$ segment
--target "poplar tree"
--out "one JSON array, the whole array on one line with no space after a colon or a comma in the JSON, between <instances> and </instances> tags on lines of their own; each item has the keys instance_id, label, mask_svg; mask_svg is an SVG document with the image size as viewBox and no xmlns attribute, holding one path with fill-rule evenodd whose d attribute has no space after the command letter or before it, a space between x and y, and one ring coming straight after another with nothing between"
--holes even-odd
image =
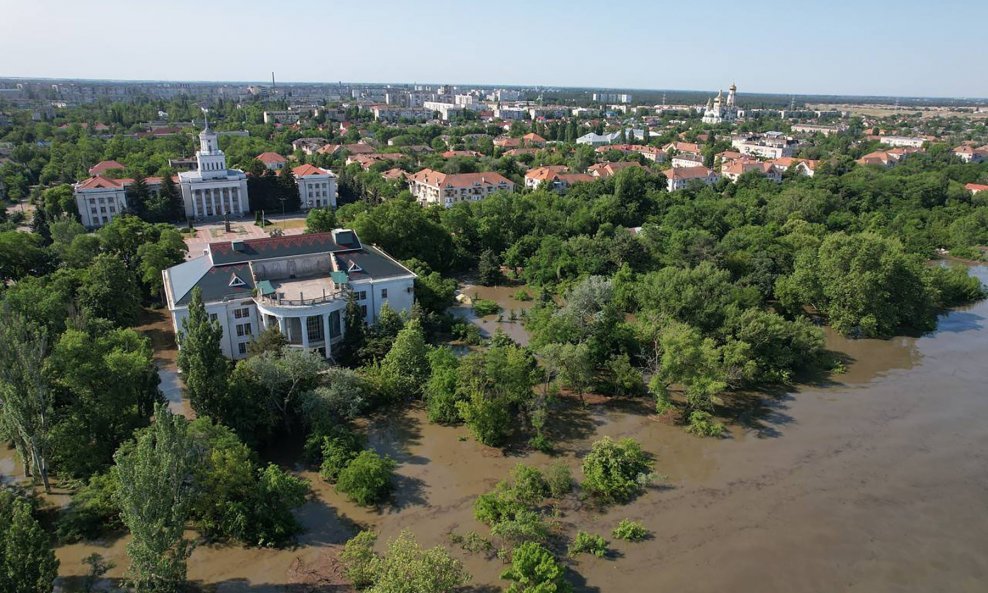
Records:
<instances>
[{"instance_id":1,"label":"poplar tree","mask_svg":"<svg viewBox=\"0 0 988 593\"><path fill-rule=\"evenodd\" d=\"M48 593L52 591L59 564L52 548L50 539L31 513L31 506L28 501L8 491L0 490L0 527L0 591L15 593Z\"/></svg>"},{"instance_id":2,"label":"poplar tree","mask_svg":"<svg viewBox=\"0 0 988 593\"><path fill-rule=\"evenodd\" d=\"M172 593L182 590L186 576L186 561L192 551L192 543L183 537L193 498L193 472L197 462L194 444L188 434L188 423L183 417L171 414L164 405L155 406L155 423L138 435L136 445L122 447L115 455L116 467L119 484L115 497L120 509L121 518L133 537L126 547L130 563L128 578L137 593Z\"/></svg>"},{"instance_id":3,"label":"poplar tree","mask_svg":"<svg viewBox=\"0 0 988 593\"><path fill-rule=\"evenodd\" d=\"M198 415L207 415L217 418L222 418L222 404L227 392L229 365L221 350L222 329L217 321L210 320L204 305L200 288L193 289L188 309L188 316L183 321L179 342L181 347L177 361L179 368L183 372L190 404Z\"/></svg>"}]
</instances>

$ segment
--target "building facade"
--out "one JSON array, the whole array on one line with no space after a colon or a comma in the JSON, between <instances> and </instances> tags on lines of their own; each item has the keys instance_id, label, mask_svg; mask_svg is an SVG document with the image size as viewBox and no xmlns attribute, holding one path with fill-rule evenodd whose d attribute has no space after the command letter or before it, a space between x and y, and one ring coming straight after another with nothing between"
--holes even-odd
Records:
<instances>
[{"instance_id":1,"label":"building facade","mask_svg":"<svg viewBox=\"0 0 988 593\"><path fill-rule=\"evenodd\" d=\"M81 223L87 228L98 228L107 224L114 218L128 210L127 189L135 180L129 178L115 179L96 175L74 185L74 195ZM149 196L157 196L161 188L162 179L154 177L145 178Z\"/></svg>"},{"instance_id":2,"label":"building facade","mask_svg":"<svg viewBox=\"0 0 988 593\"><path fill-rule=\"evenodd\" d=\"M304 164L293 169L297 184L302 209L306 209L326 207L336 208L337 202L337 178L331 171L308 164Z\"/></svg>"},{"instance_id":3,"label":"building facade","mask_svg":"<svg viewBox=\"0 0 988 593\"><path fill-rule=\"evenodd\" d=\"M201 219L218 218L228 214L232 216L244 216L249 210L249 206L246 174L241 170L227 169L225 153L218 148L217 133L209 129L208 121L199 136L201 148L196 152L197 170L179 173L179 181L187 217L191 219Z\"/></svg>"},{"instance_id":4,"label":"building facade","mask_svg":"<svg viewBox=\"0 0 988 593\"><path fill-rule=\"evenodd\" d=\"M358 301L365 323L373 325L385 304L397 312L409 312L414 302L414 273L376 247L363 245L352 230L338 229L333 232L209 243L203 255L163 271L164 290L179 345L193 289L200 288L207 314L224 330L220 346L224 355L232 359L246 358L248 344L266 329L278 328L290 347L315 350L330 360L344 335L345 309L352 294Z\"/></svg>"},{"instance_id":5,"label":"building facade","mask_svg":"<svg viewBox=\"0 0 988 593\"><path fill-rule=\"evenodd\" d=\"M459 202L480 201L496 191L513 191L515 184L497 172L490 172L455 174L447 174L429 169L424 169L408 177L409 189L418 202L423 205L441 204L445 207L451 207Z\"/></svg>"},{"instance_id":6,"label":"building facade","mask_svg":"<svg viewBox=\"0 0 988 593\"><path fill-rule=\"evenodd\" d=\"M732 123L738 119L739 115L739 111L736 104L736 85L732 83L725 101L723 93L721 90L715 98L708 100L702 119L702 123L711 124Z\"/></svg>"}]
</instances>

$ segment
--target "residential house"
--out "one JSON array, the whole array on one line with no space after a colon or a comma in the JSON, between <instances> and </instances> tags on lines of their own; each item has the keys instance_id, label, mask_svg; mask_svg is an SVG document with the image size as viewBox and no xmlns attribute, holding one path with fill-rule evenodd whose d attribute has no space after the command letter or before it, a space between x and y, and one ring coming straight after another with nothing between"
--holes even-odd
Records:
<instances>
[{"instance_id":1,"label":"residential house","mask_svg":"<svg viewBox=\"0 0 988 593\"><path fill-rule=\"evenodd\" d=\"M287 159L283 156L274 152L263 152L255 157L263 163L270 170L275 171L279 171L287 165Z\"/></svg>"},{"instance_id":2,"label":"residential house","mask_svg":"<svg viewBox=\"0 0 988 593\"><path fill-rule=\"evenodd\" d=\"M693 167L673 168L663 172L667 179L667 188L670 192L686 188L689 183L695 181L701 182L707 185L712 185L718 182L721 178L712 170L702 166L700 167Z\"/></svg>"},{"instance_id":3,"label":"residential house","mask_svg":"<svg viewBox=\"0 0 988 593\"><path fill-rule=\"evenodd\" d=\"M459 202L478 201L497 191L513 191L515 183L495 172L447 174L429 169L424 169L408 177L410 191L421 205L441 204L445 207L451 207Z\"/></svg>"},{"instance_id":4,"label":"residential house","mask_svg":"<svg viewBox=\"0 0 988 593\"><path fill-rule=\"evenodd\" d=\"M337 203L337 178L331 171L309 164L304 164L292 169L296 181L302 209L326 207L336 208Z\"/></svg>"},{"instance_id":5,"label":"residential house","mask_svg":"<svg viewBox=\"0 0 988 593\"><path fill-rule=\"evenodd\" d=\"M591 165L586 172L594 178L606 178L615 175L620 171L630 168L636 168L645 169L638 162L630 161L621 161L617 162L604 162Z\"/></svg>"}]
</instances>

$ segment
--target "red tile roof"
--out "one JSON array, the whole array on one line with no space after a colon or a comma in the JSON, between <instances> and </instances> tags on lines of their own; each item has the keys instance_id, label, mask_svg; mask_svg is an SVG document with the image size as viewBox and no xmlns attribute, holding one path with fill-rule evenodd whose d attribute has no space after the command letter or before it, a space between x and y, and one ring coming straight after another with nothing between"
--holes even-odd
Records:
<instances>
[{"instance_id":1,"label":"red tile roof","mask_svg":"<svg viewBox=\"0 0 988 593\"><path fill-rule=\"evenodd\" d=\"M277 153L273 152L264 152L259 154L256 158L266 164L284 163L288 160L283 156Z\"/></svg>"},{"instance_id":2,"label":"red tile roof","mask_svg":"<svg viewBox=\"0 0 988 593\"><path fill-rule=\"evenodd\" d=\"M304 164L292 169L294 175L297 178L309 176L324 175L328 175L328 171L310 164Z\"/></svg>"},{"instance_id":3,"label":"red tile roof","mask_svg":"<svg viewBox=\"0 0 988 593\"><path fill-rule=\"evenodd\" d=\"M496 172L465 173L457 174L447 174L429 169L424 169L409 176L410 180L428 185L444 188L451 187L463 188L478 185L496 185L505 184L513 187L513 182Z\"/></svg>"},{"instance_id":4,"label":"red tile roof","mask_svg":"<svg viewBox=\"0 0 988 593\"><path fill-rule=\"evenodd\" d=\"M110 170L121 169L125 169L124 165L114 160L106 160L98 163L89 168L89 174L95 176Z\"/></svg>"}]
</instances>

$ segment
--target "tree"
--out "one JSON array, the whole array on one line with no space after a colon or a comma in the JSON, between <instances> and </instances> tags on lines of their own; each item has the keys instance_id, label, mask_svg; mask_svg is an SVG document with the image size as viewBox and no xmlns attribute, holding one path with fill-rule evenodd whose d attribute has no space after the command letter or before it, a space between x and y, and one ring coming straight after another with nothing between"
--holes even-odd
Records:
<instances>
[{"instance_id":1,"label":"tree","mask_svg":"<svg viewBox=\"0 0 988 593\"><path fill-rule=\"evenodd\" d=\"M183 373L191 406L197 414L222 419L226 417L227 382L229 373L229 365L221 350L222 329L217 321L210 320L202 300L201 288L195 287L192 292L188 308L188 315L182 322L182 331L179 337L180 347L177 363L179 368Z\"/></svg>"},{"instance_id":2,"label":"tree","mask_svg":"<svg viewBox=\"0 0 988 593\"><path fill-rule=\"evenodd\" d=\"M502 573L501 578L512 581L506 593L568 593L572 589L564 578L565 569L558 563L552 553L536 542L526 542L516 547L512 553L511 568Z\"/></svg>"},{"instance_id":3,"label":"tree","mask_svg":"<svg viewBox=\"0 0 988 593\"><path fill-rule=\"evenodd\" d=\"M290 427L298 408L300 398L302 394L315 388L320 372L326 368L325 360L318 352L288 347L284 347L278 352L269 351L241 361L237 364L237 371L246 375L257 386L261 396L260 407L272 411L282 422L285 427Z\"/></svg>"},{"instance_id":4,"label":"tree","mask_svg":"<svg viewBox=\"0 0 988 593\"><path fill-rule=\"evenodd\" d=\"M365 326L364 317L356 294L351 291L349 295L344 314L344 332L338 353L338 358L343 365L353 366L359 363L358 353L365 342Z\"/></svg>"},{"instance_id":5,"label":"tree","mask_svg":"<svg viewBox=\"0 0 988 593\"><path fill-rule=\"evenodd\" d=\"M496 285L501 279L500 263L497 257L492 250L488 249L483 251L480 255L478 266L478 282L485 286L489 286Z\"/></svg>"},{"instance_id":6,"label":"tree","mask_svg":"<svg viewBox=\"0 0 988 593\"><path fill-rule=\"evenodd\" d=\"M171 220L175 221L179 221L185 218L185 206L181 193L175 183L169 171L163 177L159 196L167 206L167 211Z\"/></svg>"},{"instance_id":7,"label":"tree","mask_svg":"<svg viewBox=\"0 0 988 593\"><path fill-rule=\"evenodd\" d=\"M456 401L462 401L457 391L457 382L459 363L459 359L449 347L430 349L428 356L430 367L430 377L425 385L423 394L426 404L428 418L432 422L444 424L453 424L462 421L456 406Z\"/></svg>"},{"instance_id":8,"label":"tree","mask_svg":"<svg viewBox=\"0 0 988 593\"><path fill-rule=\"evenodd\" d=\"M0 489L0 523L3 527L0 531L0 591L12 593L50 593L53 588L59 563L55 556L49 536L32 515L31 504L23 498L17 496L11 491Z\"/></svg>"},{"instance_id":9,"label":"tree","mask_svg":"<svg viewBox=\"0 0 988 593\"><path fill-rule=\"evenodd\" d=\"M382 456L371 450L364 450L351 461L346 466L339 474L337 481L336 488L357 503L363 506L369 506L381 502L389 496L393 487L392 476L396 463L390 457Z\"/></svg>"},{"instance_id":10,"label":"tree","mask_svg":"<svg viewBox=\"0 0 988 593\"><path fill-rule=\"evenodd\" d=\"M51 493L48 475L50 448L50 437L53 409L53 394L49 383L43 372L43 363L48 350L44 330L4 306L0 312L0 420L3 426L3 432L12 438L25 466L25 474L30 467L31 477L42 480L46 492Z\"/></svg>"},{"instance_id":11,"label":"tree","mask_svg":"<svg viewBox=\"0 0 988 593\"><path fill-rule=\"evenodd\" d=\"M78 293L79 303L84 313L91 317L107 319L119 326L126 327L136 323L140 312L141 292L133 273L128 269L120 257L112 254L104 253L97 256L83 274Z\"/></svg>"},{"instance_id":12,"label":"tree","mask_svg":"<svg viewBox=\"0 0 988 593\"><path fill-rule=\"evenodd\" d=\"M135 430L148 426L155 404L165 401L158 388L160 382L149 339L130 329L111 329L94 324L85 331L69 327L59 338L46 362L46 372L51 381L56 403L51 434L52 462L62 476L85 478L112 466L114 453L121 444L131 438Z\"/></svg>"},{"instance_id":13,"label":"tree","mask_svg":"<svg viewBox=\"0 0 988 593\"><path fill-rule=\"evenodd\" d=\"M277 325L265 329L254 339L247 344L247 351L249 356L256 356L268 352L277 352L287 345L287 339L281 332Z\"/></svg>"},{"instance_id":14,"label":"tree","mask_svg":"<svg viewBox=\"0 0 988 593\"><path fill-rule=\"evenodd\" d=\"M139 258L139 272L142 280L151 295L156 295L164 301L162 271L183 261L187 252L187 247L180 233L173 229L165 229L161 233L157 242L153 243L145 243L138 248L137 254Z\"/></svg>"},{"instance_id":15,"label":"tree","mask_svg":"<svg viewBox=\"0 0 988 593\"><path fill-rule=\"evenodd\" d=\"M182 417L171 414L164 405L155 407L155 422L138 436L135 444L120 449L115 456L119 487L116 496L121 512L121 517L131 534L131 540L127 545L127 553L131 562L127 577L138 592L173 593L180 591L185 581L187 559L191 552L191 542L182 538L193 500L193 472L196 465L195 448L188 435L187 421Z\"/></svg>"},{"instance_id":16,"label":"tree","mask_svg":"<svg viewBox=\"0 0 988 593\"><path fill-rule=\"evenodd\" d=\"M389 542L387 552L381 557L372 550L378 536L371 531L362 531L347 542L341 555L349 580L359 588L366 588L371 593L449 593L466 584L470 579L461 562L451 557L445 549L438 547L423 550L409 531L403 530L396 539Z\"/></svg>"},{"instance_id":17,"label":"tree","mask_svg":"<svg viewBox=\"0 0 988 593\"><path fill-rule=\"evenodd\" d=\"M150 197L150 193L145 178L138 174L127 188L126 194L128 209L136 216L147 221L148 209L148 204Z\"/></svg>"},{"instance_id":18,"label":"tree","mask_svg":"<svg viewBox=\"0 0 988 593\"><path fill-rule=\"evenodd\" d=\"M48 253L43 246L43 242L39 235L13 231L0 232L0 283L5 284L10 281L15 281L32 274L40 275L46 272L49 261Z\"/></svg>"},{"instance_id":19,"label":"tree","mask_svg":"<svg viewBox=\"0 0 988 593\"><path fill-rule=\"evenodd\" d=\"M301 204L298 188L297 181L291 167L285 165L281 170L278 176L278 196L279 200L283 200L283 209L294 212L298 210Z\"/></svg>"},{"instance_id":20,"label":"tree","mask_svg":"<svg viewBox=\"0 0 988 593\"><path fill-rule=\"evenodd\" d=\"M626 502L642 491L652 479L652 462L637 442L630 438L614 441L609 436L592 443L591 450L584 459L582 467L585 478L582 486L593 494L606 501Z\"/></svg>"},{"instance_id":21,"label":"tree","mask_svg":"<svg viewBox=\"0 0 988 593\"><path fill-rule=\"evenodd\" d=\"M397 335L391 348L382 361L381 366L387 385L388 390L394 399L422 396L423 387L429 378L430 371L429 362L427 356L428 352L420 321L412 318Z\"/></svg>"},{"instance_id":22,"label":"tree","mask_svg":"<svg viewBox=\"0 0 988 593\"><path fill-rule=\"evenodd\" d=\"M335 211L329 207L325 208L314 208L310 209L306 217L306 224L305 233L314 233L329 232L335 229L337 225Z\"/></svg>"}]
</instances>

